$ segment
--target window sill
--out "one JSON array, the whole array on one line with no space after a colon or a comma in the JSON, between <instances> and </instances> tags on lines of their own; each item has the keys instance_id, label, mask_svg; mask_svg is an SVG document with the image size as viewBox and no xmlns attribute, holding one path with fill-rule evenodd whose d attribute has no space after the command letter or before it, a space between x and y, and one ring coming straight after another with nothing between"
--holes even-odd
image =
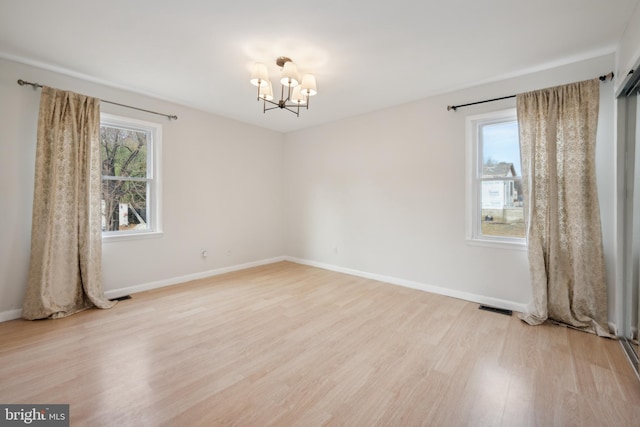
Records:
<instances>
[{"instance_id":1,"label":"window sill","mask_svg":"<svg viewBox=\"0 0 640 427\"><path fill-rule=\"evenodd\" d=\"M161 231L151 231L147 232L126 233L118 234L102 234L102 243L108 243L122 241L147 239L160 238L165 234Z\"/></svg>"},{"instance_id":2,"label":"window sill","mask_svg":"<svg viewBox=\"0 0 640 427\"><path fill-rule=\"evenodd\" d=\"M519 242L513 241L504 241L484 239L467 239L466 242L468 245L473 246L487 247L511 250L526 251L527 247L526 241Z\"/></svg>"}]
</instances>

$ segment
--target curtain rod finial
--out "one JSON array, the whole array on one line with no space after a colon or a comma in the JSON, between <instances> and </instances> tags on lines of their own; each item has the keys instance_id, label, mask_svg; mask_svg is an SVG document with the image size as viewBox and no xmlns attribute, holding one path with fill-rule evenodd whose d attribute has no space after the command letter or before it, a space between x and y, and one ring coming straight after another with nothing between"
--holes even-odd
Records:
<instances>
[{"instance_id":1,"label":"curtain rod finial","mask_svg":"<svg viewBox=\"0 0 640 427\"><path fill-rule=\"evenodd\" d=\"M608 80L613 80L614 74L615 73L611 72L609 74L603 75L599 77L600 81L602 81L604 82Z\"/></svg>"}]
</instances>

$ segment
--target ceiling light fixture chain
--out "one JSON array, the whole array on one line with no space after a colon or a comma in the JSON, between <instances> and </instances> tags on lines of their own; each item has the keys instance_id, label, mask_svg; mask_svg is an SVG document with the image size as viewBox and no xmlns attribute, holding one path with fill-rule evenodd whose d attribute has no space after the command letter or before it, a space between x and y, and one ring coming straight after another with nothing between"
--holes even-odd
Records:
<instances>
[{"instance_id":1,"label":"ceiling light fixture chain","mask_svg":"<svg viewBox=\"0 0 640 427\"><path fill-rule=\"evenodd\" d=\"M267 67L262 63L255 63L252 72L250 82L257 87L257 101L263 100L263 113L276 108L287 110L299 116L301 106L309 107L309 98L317 93L317 88L315 76L311 74L303 74L301 78L296 65L289 57L282 56L276 59L276 64L281 70L281 95L279 100L273 101L273 88L268 75ZM267 103L273 106L267 108Z\"/></svg>"}]
</instances>

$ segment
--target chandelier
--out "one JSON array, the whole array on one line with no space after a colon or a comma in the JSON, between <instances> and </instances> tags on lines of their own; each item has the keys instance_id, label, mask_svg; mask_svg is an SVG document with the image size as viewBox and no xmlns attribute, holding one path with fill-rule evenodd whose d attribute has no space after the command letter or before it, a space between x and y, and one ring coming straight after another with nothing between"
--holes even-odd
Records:
<instances>
[{"instance_id":1,"label":"chandelier","mask_svg":"<svg viewBox=\"0 0 640 427\"><path fill-rule=\"evenodd\" d=\"M262 63L255 63L253 69L250 82L258 88L257 93L257 101L263 100L263 112L277 108L287 110L299 116L301 106L309 107L309 98L317 93L316 82L314 75L310 74L303 74L301 79L298 72L296 64L289 58L282 56L276 59L276 63L281 70L281 92L279 101L273 101L273 88L268 76L267 67ZM267 107L267 103L273 106Z\"/></svg>"}]
</instances>

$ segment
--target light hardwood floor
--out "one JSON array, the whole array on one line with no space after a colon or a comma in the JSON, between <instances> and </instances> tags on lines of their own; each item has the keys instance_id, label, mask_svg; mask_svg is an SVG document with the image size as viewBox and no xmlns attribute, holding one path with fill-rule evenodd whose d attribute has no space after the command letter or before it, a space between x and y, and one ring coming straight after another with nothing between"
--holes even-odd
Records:
<instances>
[{"instance_id":1,"label":"light hardwood floor","mask_svg":"<svg viewBox=\"0 0 640 427\"><path fill-rule=\"evenodd\" d=\"M477 304L287 262L283 262L138 294L109 310L91 310L64 319L29 322L20 320L0 323L0 403L70 403L71 426L193 426L335 426L640 426L640 384L617 342L554 325L527 326L514 317L478 310Z\"/></svg>"}]
</instances>

